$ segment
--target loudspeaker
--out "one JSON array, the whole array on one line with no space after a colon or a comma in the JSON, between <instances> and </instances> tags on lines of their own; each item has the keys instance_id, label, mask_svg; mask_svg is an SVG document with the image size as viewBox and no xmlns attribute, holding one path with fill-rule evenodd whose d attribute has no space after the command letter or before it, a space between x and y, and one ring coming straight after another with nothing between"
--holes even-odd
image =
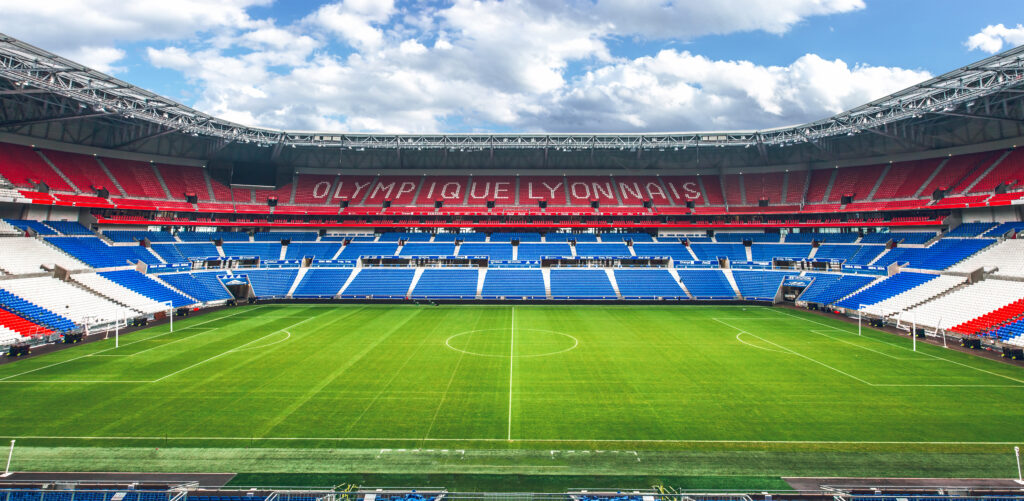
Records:
<instances>
[{"instance_id":1,"label":"loudspeaker","mask_svg":"<svg viewBox=\"0 0 1024 501\"><path fill-rule=\"evenodd\" d=\"M843 204L847 204L852 203L854 198L853 194L843 194L841 199L841 203Z\"/></svg>"},{"instance_id":2,"label":"loudspeaker","mask_svg":"<svg viewBox=\"0 0 1024 501\"><path fill-rule=\"evenodd\" d=\"M274 196L268 197L267 204L270 207L276 207L278 204L278 197Z\"/></svg>"},{"instance_id":3,"label":"loudspeaker","mask_svg":"<svg viewBox=\"0 0 1024 501\"><path fill-rule=\"evenodd\" d=\"M653 203L651 201L647 200L646 200L644 201L643 202L643 207L646 208L651 208L653 207Z\"/></svg>"},{"instance_id":4,"label":"loudspeaker","mask_svg":"<svg viewBox=\"0 0 1024 501\"><path fill-rule=\"evenodd\" d=\"M547 201L542 200L538 202L538 203L539 208L543 208L541 209L547 208Z\"/></svg>"},{"instance_id":5,"label":"loudspeaker","mask_svg":"<svg viewBox=\"0 0 1024 501\"><path fill-rule=\"evenodd\" d=\"M1002 357L1009 358L1013 360L1020 360L1024 359L1024 349L1020 348L1016 348L1005 346L1002 349Z\"/></svg>"},{"instance_id":6,"label":"loudspeaker","mask_svg":"<svg viewBox=\"0 0 1024 501\"><path fill-rule=\"evenodd\" d=\"M382 207L384 208L388 208L391 207L392 201L388 200L386 200L382 203Z\"/></svg>"},{"instance_id":7,"label":"loudspeaker","mask_svg":"<svg viewBox=\"0 0 1024 501\"><path fill-rule=\"evenodd\" d=\"M935 190L931 195L931 196L933 200L940 200L944 198L946 194L947 188L945 187L940 187Z\"/></svg>"},{"instance_id":8,"label":"loudspeaker","mask_svg":"<svg viewBox=\"0 0 1024 501\"><path fill-rule=\"evenodd\" d=\"M758 204L759 207L768 207L769 205L769 200L767 199L759 199Z\"/></svg>"},{"instance_id":9,"label":"loudspeaker","mask_svg":"<svg viewBox=\"0 0 1024 501\"><path fill-rule=\"evenodd\" d=\"M966 348L973 349L981 349L981 340L977 338L961 338L961 346Z\"/></svg>"},{"instance_id":10,"label":"loudspeaker","mask_svg":"<svg viewBox=\"0 0 1024 501\"><path fill-rule=\"evenodd\" d=\"M47 193L51 192L49 187L46 183L42 182L38 182L36 191L42 193Z\"/></svg>"},{"instance_id":11,"label":"loudspeaker","mask_svg":"<svg viewBox=\"0 0 1024 501\"><path fill-rule=\"evenodd\" d=\"M100 187L96 189L96 196L97 196L104 199L108 199L109 197L109 190L105 188L101 187Z\"/></svg>"},{"instance_id":12,"label":"loudspeaker","mask_svg":"<svg viewBox=\"0 0 1024 501\"><path fill-rule=\"evenodd\" d=\"M486 203L486 207L490 209L495 207L495 201L491 200L488 200Z\"/></svg>"},{"instance_id":13,"label":"loudspeaker","mask_svg":"<svg viewBox=\"0 0 1024 501\"><path fill-rule=\"evenodd\" d=\"M27 344L20 344L18 345L12 345L9 347L8 356L13 357L27 356L30 352L30 346Z\"/></svg>"},{"instance_id":14,"label":"loudspeaker","mask_svg":"<svg viewBox=\"0 0 1024 501\"><path fill-rule=\"evenodd\" d=\"M68 333L70 334L65 334L63 342L66 344L73 344L81 342L83 339L83 333Z\"/></svg>"},{"instance_id":15,"label":"loudspeaker","mask_svg":"<svg viewBox=\"0 0 1024 501\"><path fill-rule=\"evenodd\" d=\"M686 204L686 208L691 209L695 208L695 202L693 201L687 201Z\"/></svg>"},{"instance_id":16,"label":"loudspeaker","mask_svg":"<svg viewBox=\"0 0 1024 501\"><path fill-rule=\"evenodd\" d=\"M600 206L600 202L595 200L596 201L591 201L590 205L591 205L592 208L599 208Z\"/></svg>"},{"instance_id":17,"label":"loudspeaker","mask_svg":"<svg viewBox=\"0 0 1024 501\"><path fill-rule=\"evenodd\" d=\"M194 204L198 203L198 199L197 194L193 193L187 193L185 194L186 198L186 201L189 203Z\"/></svg>"},{"instance_id":18,"label":"loudspeaker","mask_svg":"<svg viewBox=\"0 0 1024 501\"><path fill-rule=\"evenodd\" d=\"M443 201L439 200L438 200L434 202L434 208L441 208L443 205Z\"/></svg>"},{"instance_id":19,"label":"loudspeaker","mask_svg":"<svg viewBox=\"0 0 1024 501\"><path fill-rule=\"evenodd\" d=\"M349 201L347 200L342 200L340 203L340 207L345 208L349 207Z\"/></svg>"}]
</instances>

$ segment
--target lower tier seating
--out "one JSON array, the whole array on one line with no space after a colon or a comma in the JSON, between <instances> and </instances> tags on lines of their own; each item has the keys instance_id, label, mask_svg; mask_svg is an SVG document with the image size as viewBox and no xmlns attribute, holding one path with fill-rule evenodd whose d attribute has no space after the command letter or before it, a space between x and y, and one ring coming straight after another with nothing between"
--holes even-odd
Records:
<instances>
[{"instance_id":1,"label":"lower tier seating","mask_svg":"<svg viewBox=\"0 0 1024 501\"><path fill-rule=\"evenodd\" d=\"M167 307L152 299L127 288L97 273L81 273L72 275L72 279L92 291L105 297L114 299L119 303L123 304L137 311L147 314L152 314L162 311L166 311ZM130 272L138 274L134 270Z\"/></svg>"},{"instance_id":2,"label":"lower tier seating","mask_svg":"<svg viewBox=\"0 0 1024 501\"><path fill-rule=\"evenodd\" d=\"M739 290L744 299L752 300L773 301L782 283L782 281L791 273L733 270L732 274Z\"/></svg>"},{"instance_id":3,"label":"lower tier seating","mask_svg":"<svg viewBox=\"0 0 1024 501\"><path fill-rule=\"evenodd\" d=\"M16 334L20 337L23 336L30 336L38 334L48 334L52 332L51 329L18 315L10 311L0 308L0 325L7 330Z\"/></svg>"},{"instance_id":4,"label":"lower tier seating","mask_svg":"<svg viewBox=\"0 0 1024 501\"><path fill-rule=\"evenodd\" d=\"M836 303L836 306L854 310L862 309L864 306L871 305L884 301L892 297L908 291L938 277L938 275L904 272L888 277L859 292Z\"/></svg>"},{"instance_id":5,"label":"lower tier seating","mask_svg":"<svg viewBox=\"0 0 1024 501\"><path fill-rule=\"evenodd\" d=\"M942 275L894 296L866 307L862 310L867 313L880 316L890 316L928 300L964 283L966 279L962 277Z\"/></svg>"},{"instance_id":6,"label":"lower tier seating","mask_svg":"<svg viewBox=\"0 0 1024 501\"><path fill-rule=\"evenodd\" d=\"M261 298L279 298L286 297L298 274L298 269L293 268L291 269L271 269L241 270L235 273L237 275L245 275L248 277L254 296Z\"/></svg>"},{"instance_id":7,"label":"lower tier seating","mask_svg":"<svg viewBox=\"0 0 1024 501\"><path fill-rule=\"evenodd\" d=\"M1010 304L1024 297L1024 289L1019 282L992 279L988 279L970 285L920 305L907 311L903 318L909 320L916 320L917 324L931 328L948 328L959 325Z\"/></svg>"},{"instance_id":8,"label":"lower tier seating","mask_svg":"<svg viewBox=\"0 0 1024 501\"><path fill-rule=\"evenodd\" d=\"M660 298L676 300L681 299L688 299L686 293L668 270L660 269L616 269L614 274L620 293L624 299L656 299Z\"/></svg>"},{"instance_id":9,"label":"lower tier seating","mask_svg":"<svg viewBox=\"0 0 1024 501\"><path fill-rule=\"evenodd\" d=\"M551 297L555 299L618 299L605 271L596 269L551 269L550 274Z\"/></svg>"},{"instance_id":10,"label":"lower tier seating","mask_svg":"<svg viewBox=\"0 0 1024 501\"><path fill-rule=\"evenodd\" d=\"M482 299L544 299L546 295L543 276L540 269L488 269L486 274L482 291Z\"/></svg>"},{"instance_id":11,"label":"lower tier seating","mask_svg":"<svg viewBox=\"0 0 1024 501\"><path fill-rule=\"evenodd\" d=\"M351 268L309 268L305 274L293 293L292 296L296 298L329 298L337 295L353 271Z\"/></svg>"},{"instance_id":12,"label":"lower tier seating","mask_svg":"<svg viewBox=\"0 0 1024 501\"><path fill-rule=\"evenodd\" d=\"M342 298L374 298L397 299L405 298L415 274L415 269L364 268L359 270L356 276L342 293Z\"/></svg>"},{"instance_id":13,"label":"lower tier seating","mask_svg":"<svg viewBox=\"0 0 1024 501\"><path fill-rule=\"evenodd\" d=\"M159 303L171 302L172 307L176 308L195 304L194 300L179 293L150 278L143 274L133 270L101 272L100 276L134 292Z\"/></svg>"},{"instance_id":14,"label":"lower tier seating","mask_svg":"<svg viewBox=\"0 0 1024 501\"><path fill-rule=\"evenodd\" d=\"M0 283L0 288L51 311L56 312L78 325L112 322L117 319L134 317L136 313L69 283L50 277L36 277L7 280Z\"/></svg>"},{"instance_id":15,"label":"lower tier seating","mask_svg":"<svg viewBox=\"0 0 1024 501\"><path fill-rule=\"evenodd\" d=\"M871 276L810 273L806 275L815 278L799 297L799 301L827 305L833 303L871 283L876 278Z\"/></svg>"},{"instance_id":16,"label":"lower tier seating","mask_svg":"<svg viewBox=\"0 0 1024 501\"><path fill-rule=\"evenodd\" d=\"M425 269L421 275L411 295L412 298L425 299L475 299L476 295L479 272L475 269Z\"/></svg>"},{"instance_id":17,"label":"lower tier seating","mask_svg":"<svg viewBox=\"0 0 1024 501\"><path fill-rule=\"evenodd\" d=\"M217 277L220 272L199 272L195 273L175 273L158 275L160 279L189 296L205 303L233 299L232 295Z\"/></svg>"},{"instance_id":18,"label":"lower tier seating","mask_svg":"<svg viewBox=\"0 0 1024 501\"><path fill-rule=\"evenodd\" d=\"M732 299L736 298L736 293L722 271L717 269L713 270L685 270L677 270L681 280L692 297L696 299L704 299L715 300Z\"/></svg>"}]
</instances>

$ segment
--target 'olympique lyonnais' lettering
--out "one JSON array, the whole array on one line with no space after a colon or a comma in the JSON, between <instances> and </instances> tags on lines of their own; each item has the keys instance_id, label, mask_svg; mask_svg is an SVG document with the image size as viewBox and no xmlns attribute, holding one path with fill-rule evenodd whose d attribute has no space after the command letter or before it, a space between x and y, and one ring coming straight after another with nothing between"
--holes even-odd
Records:
<instances>
[{"instance_id":1,"label":"'olympique lyonnais' lettering","mask_svg":"<svg viewBox=\"0 0 1024 501\"><path fill-rule=\"evenodd\" d=\"M648 182L642 186L640 182L618 182L619 192L623 201L636 200L643 200L649 198L653 200L666 200L667 198L660 184L656 182Z\"/></svg>"},{"instance_id":2,"label":"'olympique lyonnais' lettering","mask_svg":"<svg viewBox=\"0 0 1024 501\"><path fill-rule=\"evenodd\" d=\"M371 184L371 181L357 182L359 181L346 181L342 179L338 181L337 187L332 198L336 199L345 198L345 189L348 187L354 187L354 188L347 198L351 200L359 200L362 198L363 190Z\"/></svg>"},{"instance_id":3,"label":"'olympique lyonnais' lettering","mask_svg":"<svg viewBox=\"0 0 1024 501\"><path fill-rule=\"evenodd\" d=\"M322 181L313 186L312 193L312 197L315 199L326 198L330 190L332 182L327 181Z\"/></svg>"},{"instance_id":4,"label":"'olympique lyonnais' lettering","mask_svg":"<svg viewBox=\"0 0 1024 501\"><path fill-rule=\"evenodd\" d=\"M556 196L557 191L563 186L563 182L559 182L552 184L546 181L537 183L544 187L542 189L538 187L536 194L535 193L533 181L527 181L527 200L554 200L560 198Z\"/></svg>"},{"instance_id":5,"label":"'olympique lyonnais' lettering","mask_svg":"<svg viewBox=\"0 0 1024 501\"><path fill-rule=\"evenodd\" d=\"M498 181L494 182L488 181L482 182L474 182L470 189L469 198L479 200L507 200L512 198L511 188L513 183L506 181ZM482 188L482 192L478 191Z\"/></svg>"},{"instance_id":6,"label":"'olympique lyonnais' lettering","mask_svg":"<svg viewBox=\"0 0 1024 501\"><path fill-rule=\"evenodd\" d=\"M589 184L585 182L574 182L570 183L570 193L572 198L588 200L592 198L599 199L615 199L614 190L611 181L605 183L593 182Z\"/></svg>"},{"instance_id":7,"label":"'olympique lyonnais' lettering","mask_svg":"<svg viewBox=\"0 0 1024 501\"><path fill-rule=\"evenodd\" d=\"M674 184L667 183L675 198L684 198L690 200L695 200L701 198L701 193L696 183L691 181L682 184L681 187L686 194L681 195Z\"/></svg>"},{"instance_id":8,"label":"'olympique lyonnais' lettering","mask_svg":"<svg viewBox=\"0 0 1024 501\"><path fill-rule=\"evenodd\" d=\"M462 199L462 191L461 193L462 184L458 182L451 182L439 183L431 181L426 192L426 200L435 200L439 198L445 200L458 200Z\"/></svg>"},{"instance_id":9,"label":"'olympique lyonnais' lettering","mask_svg":"<svg viewBox=\"0 0 1024 501\"><path fill-rule=\"evenodd\" d=\"M416 182L406 181L399 183L395 181L390 182L378 182L371 193L369 199L376 199L395 200L400 199L403 195L413 193L416 187ZM377 196L383 192L382 198Z\"/></svg>"}]
</instances>

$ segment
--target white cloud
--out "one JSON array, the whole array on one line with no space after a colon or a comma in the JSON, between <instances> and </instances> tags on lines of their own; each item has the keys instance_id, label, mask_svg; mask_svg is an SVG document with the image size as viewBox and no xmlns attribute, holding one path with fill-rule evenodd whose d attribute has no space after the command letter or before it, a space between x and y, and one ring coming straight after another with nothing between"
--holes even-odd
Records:
<instances>
[{"instance_id":1,"label":"white cloud","mask_svg":"<svg viewBox=\"0 0 1024 501\"><path fill-rule=\"evenodd\" d=\"M122 59L126 54L124 50L114 47L105 47L79 46L60 54L61 56L102 72L116 72L121 69L113 65Z\"/></svg>"},{"instance_id":2,"label":"white cloud","mask_svg":"<svg viewBox=\"0 0 1024 501\"><path fill-rule=\"evenodd\" d=\"M28 41L52 40L55 46L43 46L108 69L126 57L116 42L147 40L145 59L152 66L179 72L190 82L197 109L240 123L290 129L413 132L499 128L534 131L632 131L757 128L816 120L928 78L927 73L896 68L857 66L808 54L784 66L764 66L748 61L714 60L684 51L666 50L644 57L623 57L612 50L625 37L676 40L754 30L781 35L806 18L864 9L863 0L720 0L700 5L680 0L457 0L439 7L427 1L395 7L393 0L343 0L321 6L291 25L251 17L247 8L269 0L233 0L211 4L193 0L167 2L56 1L38 10L0 0L0 9L11 3L14 19L24 23ZM332 53L339 43L347 46L343 54Z\"/></svg>"},{"instance_id":3,"label":"white cloud","mask_svg":"<svg viewBox=\"0 0 1024 501\"><path fill-rule=\"evenodd\" d=\"M1024 44L1024 27L1020 23L1014 28L1008 28L1001 24L996 25L989 25L977 33L969 37L965 44L970 50L980 50L992 54L1001 51L1005 43L1012 47Z\"/></svg>"}]
</instances>

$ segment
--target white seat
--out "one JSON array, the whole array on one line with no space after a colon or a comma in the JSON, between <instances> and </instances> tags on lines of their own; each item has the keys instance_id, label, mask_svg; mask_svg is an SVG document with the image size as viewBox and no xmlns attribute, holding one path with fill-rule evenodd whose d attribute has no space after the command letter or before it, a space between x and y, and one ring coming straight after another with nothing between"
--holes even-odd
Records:
<instances>
[{"instance_id":1,"label":"white seat","mask_svg":"<svg viewBox=\"0 0 1024 501\"><path fill-rule=\"evenodd\" d=\"M951 268L952 271L965 272L970 272L979 268L992 267L998 267L997 275L1013 276L1017 277L1024 276L1024 239L1009 239L988 248Z\"/></svg>"},{"instance_id":2,"label":"white seat","mask_svg":"<svg viewBox=\"0 0 1024 501\"><path fill-rule=\"evenodd\" d=\"M117 301L141 312L151 314L167 310L166 306L132 290L124 287L96 273L79 273L71 276L72 280L78 282L99 294Z\"/></svg>"},{"instance_id":3,"label":"white seat","mask_svg":"<svg viewBox=\"0 0 1024 501\"><path fill-rule=\"evenodd\" d=\"M33 277L0 281L1 288L35 304L67 318L76 324L83 325L87 322L92 323L108 323L122 318L135 316L137 312L119 305L76 286L51 277Z\"/></svg>"},{"instance_id":4,"label":"white seat","mask_svg":"<svg viewBox=\"0 0 1024 501\"><path fill-rule=\"evenodd\" d=\"M65 253L35 238L19 237L0 238L0 269L11 274L25 274L42 272L41 265L58 265L64 268L73 270L80 269L90 269L87 265Z\"/></svg>"},{"instance_id":5,"label":"white seat","mask_svg":"<svg viewBox=\"0 0 1024 501\"><path fill-rule=\"evenodd\" d=\"M1024 297L1024 282L990 279L976 283L910 309L902 317L905 322L915 321L919 326L949 328L981 316Z\"/></svg>"}]
</instances>

